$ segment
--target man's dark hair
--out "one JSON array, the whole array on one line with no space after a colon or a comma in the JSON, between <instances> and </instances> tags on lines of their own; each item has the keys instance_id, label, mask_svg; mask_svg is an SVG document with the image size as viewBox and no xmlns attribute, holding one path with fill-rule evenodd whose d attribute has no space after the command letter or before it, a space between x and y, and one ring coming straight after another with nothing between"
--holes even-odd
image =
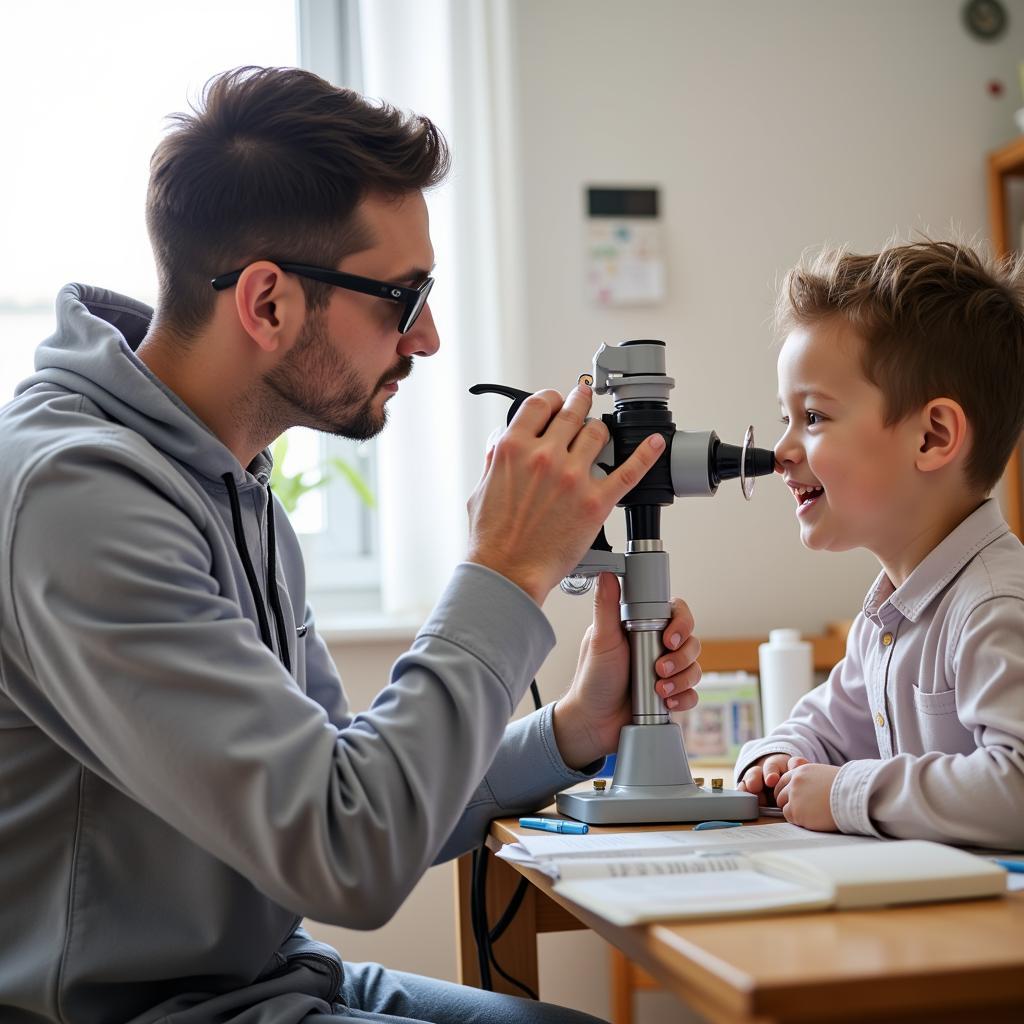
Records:
<instances>
[{"instance_id":1,"label":"man's dark hair","mask_svg":"<svg viewBox=\"0 0 1024 1024\"><path fill-rule=\"evenodd\" d=\"M369 193L396 197L436 185L446 176L451 158L443 136L428 118L406 114L385 103L374 104L352 90L335 87L312 73L296 68L240 67L211 78L192 112L169 115L172 127L153 153L146 208L147 224L157 266L159 282L158 314L161 325L186 338L202 327L212 315L216 294L210 285L211 278L261 258L336 267L343 257L372 243L353 211ZM328 285L301 280L310 309L323 308L331 289Z\"/></svg>"},{"instance_id":2,"label":"man's dark hair","mask_svg":"<svg viewBox=\"0 0 1024 1024\"><path fill-rule=\"evenodd\" d=\"M841 248L828 248L789 271L781 290L775 319L783 334L796 327L842 317L863 337L862 367L866 378L884 392L887 426L898 422L936 398L948 396L961 404L974 434L965 469L968 484L986 493L997 483L1024 428L1024 260L989 260L965 244L927 240L903 245L893 244L877 254L858 255Z\"/></svg>"}]
</instances>

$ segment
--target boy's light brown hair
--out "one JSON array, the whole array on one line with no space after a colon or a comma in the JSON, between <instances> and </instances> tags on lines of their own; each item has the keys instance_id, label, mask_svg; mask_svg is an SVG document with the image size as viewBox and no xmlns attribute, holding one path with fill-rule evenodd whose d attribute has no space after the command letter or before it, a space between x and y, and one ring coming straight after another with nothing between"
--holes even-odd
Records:
<instances>
[{"instance_id":1,"label":"boy's light brown hair","mask_svg":"<svg viewBox=\"0 0 1024 1024\"><path fill-rule=\"evenodd\" d=\"M451 159L442 134L428 118L406 114L385 103L377 104L302 69L249 66L234 69L210 79L192 112L171 115L172 128L153 153L145 215L159 275L158 319L185 341L212 317L216 295L210 279L259 259L297 262L335 268L342 258L371 244L355 208L370 193L396 197L435 186L445 177ZM309 309L322 309L331 293L331 286L300 279Z\"/></svg>"},{"instance_id":2,"label":"boy's light brown hair","mask_svg":"<svg viewBox=\"0 0 1024 1024\"><path fill-rule=\"evenodd\" d=\"M1024 428L1024 272L1021 261L997 261L984 258L970 247L951 242L926 241L889 247L875 255L857 255L842 249L827 249L795 266L784 279L775 316L780 333L837 317L845 318L864 340L862 363L865 376L884 393L887 425L893 425L938 397L952 398L961 405L973 431L973 442L964 467L968 484L986 493L996 485Z\"/></svg>"}]
</instances>

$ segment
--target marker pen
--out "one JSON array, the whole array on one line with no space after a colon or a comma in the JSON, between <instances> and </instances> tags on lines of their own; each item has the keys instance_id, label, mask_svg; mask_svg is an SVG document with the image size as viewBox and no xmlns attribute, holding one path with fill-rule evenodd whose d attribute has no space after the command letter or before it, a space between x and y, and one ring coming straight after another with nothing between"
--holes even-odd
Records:
<instances>
[{"instance_id":1,"label":"marker pen","mask_svg":"<svg viewBox=\"0 0 1024 1024\"><path fill-rule=\"evenodd\" d=\"M1024 860L999 858L993 858L995 863L1011 873L1024 873Z\"/></svg>"},{"instance_id":2,"label":"marker pen","mask_svg":"<svg viewBox=\"0 0 1024 1024\"><path fill-rule=\"evenodd\" d=\"M521 827L565 834L585 834L589 832L589 826L584 823L560 819L521 817L518 822Z\"/></svg>"}]
</instances>

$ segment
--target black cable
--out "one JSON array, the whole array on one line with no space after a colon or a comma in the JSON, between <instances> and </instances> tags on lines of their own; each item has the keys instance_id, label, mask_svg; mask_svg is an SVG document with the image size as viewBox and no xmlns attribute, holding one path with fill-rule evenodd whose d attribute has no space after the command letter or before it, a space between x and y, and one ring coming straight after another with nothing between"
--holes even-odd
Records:
<instances>
[{"instance_id":1,"label":"black cable","mask_svg":"<svg viewBox=\"0 0 1024 1024\"><path fill-rule=\"evenodd\" d=\"M519 989L530 999L538 1000L538 995L530 987L516 979L506 972L497 961L492 947L486 912L486 888L487 860L486 849L481 849L478 861L478 870L475 882L477 890L477 901L480 943L478 947L478 957L487 967L487 989L493 991L489 968L490 966L507 981ZM507 916L507 911L502 915L503 919Z\"/></svg>"},{"instance_id":2,"label":"black cable","mask_svg":"<svg viewBox=\"0 0 1024 1024\"><path fill-rule=\"evenodd\" d=\"M488 923L486 901L487 847L485 841L478 850L473 851L471 865L470 917L476 945L481 987L489 991L493 991L491 967L508 982L520 990L528 997L536 1001L540 997L530 987L511 976L499 964L494 954L493 945L511 924L525 897L529 883L525 878L520 881L506 908L492 930ZM530 691L537 711L543 706L538 686L535 679L530 683Z\"/></svg>"},{"instance_id":3,"label":"black cable","mask_svg":"<svg viewBox=\"0 0 1024 1024\"><path fill-rule=\"evenodd\" d=\"M528 880L524 878L519 882L516 890L501 917L489 933L489 940L492 944L497 942L514 918L525 896L529 886Z\"/></svg>"},{"instance_id":4,"label":"black cable","mask_svg":"<svg viewBox=\"0 0 1024 1024\"><path fill-rule=\"evenodd\" d=\"M501 968L493 958L493 952L491 955L493 965L500 975L507 981L521 990L526 997L534 1001L539 1001L539 995L526 985L518 981Z\"/></svg>"},{"instance_id":5,"label":"black cable","mask_svg":"<svg viewBox=\"0 0 1024 1024\"><path fill-rule=\"evenodd\" d=\"M491 978L488 945L482 934L487 923L481 921L481 909L485 897L482 889L486 876L486 869L481 867L481 861L486 855L486 848L474 850L472 856L472 880L470 888L470 912L474 938L476 943L481 987L486 990L493 991L493 984Z\"/></svg>"}]
</instances>

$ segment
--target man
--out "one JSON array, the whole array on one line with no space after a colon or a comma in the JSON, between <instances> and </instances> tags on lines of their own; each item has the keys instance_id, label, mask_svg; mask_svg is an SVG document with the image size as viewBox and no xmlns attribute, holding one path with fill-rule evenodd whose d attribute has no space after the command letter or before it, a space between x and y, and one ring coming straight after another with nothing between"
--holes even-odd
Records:
<instances>
[{"instance_id":1,"label":"man","mask_svg":"<svg viewBox=\"0 0 1024 1024\"><path fill-rule=\"evenodd\" d=\"M554 792L596 770L628 718L628 650L618 622L615 577L603 580L575 679L558 703L510 725L507 721L554 641L540 607L552 586L572 568L613 507L659 457L662 447L645 443L618 472L599 482L588 471L607 434L602 423L584 424L590 393L534 395L490 454L470 505L470 548L433 613L369 711L353 717L308 606L297 539L268 492L268 443L293 424L364 439L384 427L386 405L418 356L431 356L440 345L426 300L434 261L422 191L443 178L449 157L432 123L368 103L301 70L248 68L214 78L198 111L182 116L154 154L146 213L160 281L158 310L101 289L69 284L58 298L58 331L37 351L36 370L0 414L0 528L5 554L0 603L0 1015L5 1022L292 1024L340 1019L566 1021L583 1019L569 1011L342 961L298 927L304 915L360 929L387 921L429 865L478 844L490 818L542 806ZM662 692L689 707L699 672L689 611L679 601L664 636L676 667L661 658Z\"/></svg>"}]
</instances>

